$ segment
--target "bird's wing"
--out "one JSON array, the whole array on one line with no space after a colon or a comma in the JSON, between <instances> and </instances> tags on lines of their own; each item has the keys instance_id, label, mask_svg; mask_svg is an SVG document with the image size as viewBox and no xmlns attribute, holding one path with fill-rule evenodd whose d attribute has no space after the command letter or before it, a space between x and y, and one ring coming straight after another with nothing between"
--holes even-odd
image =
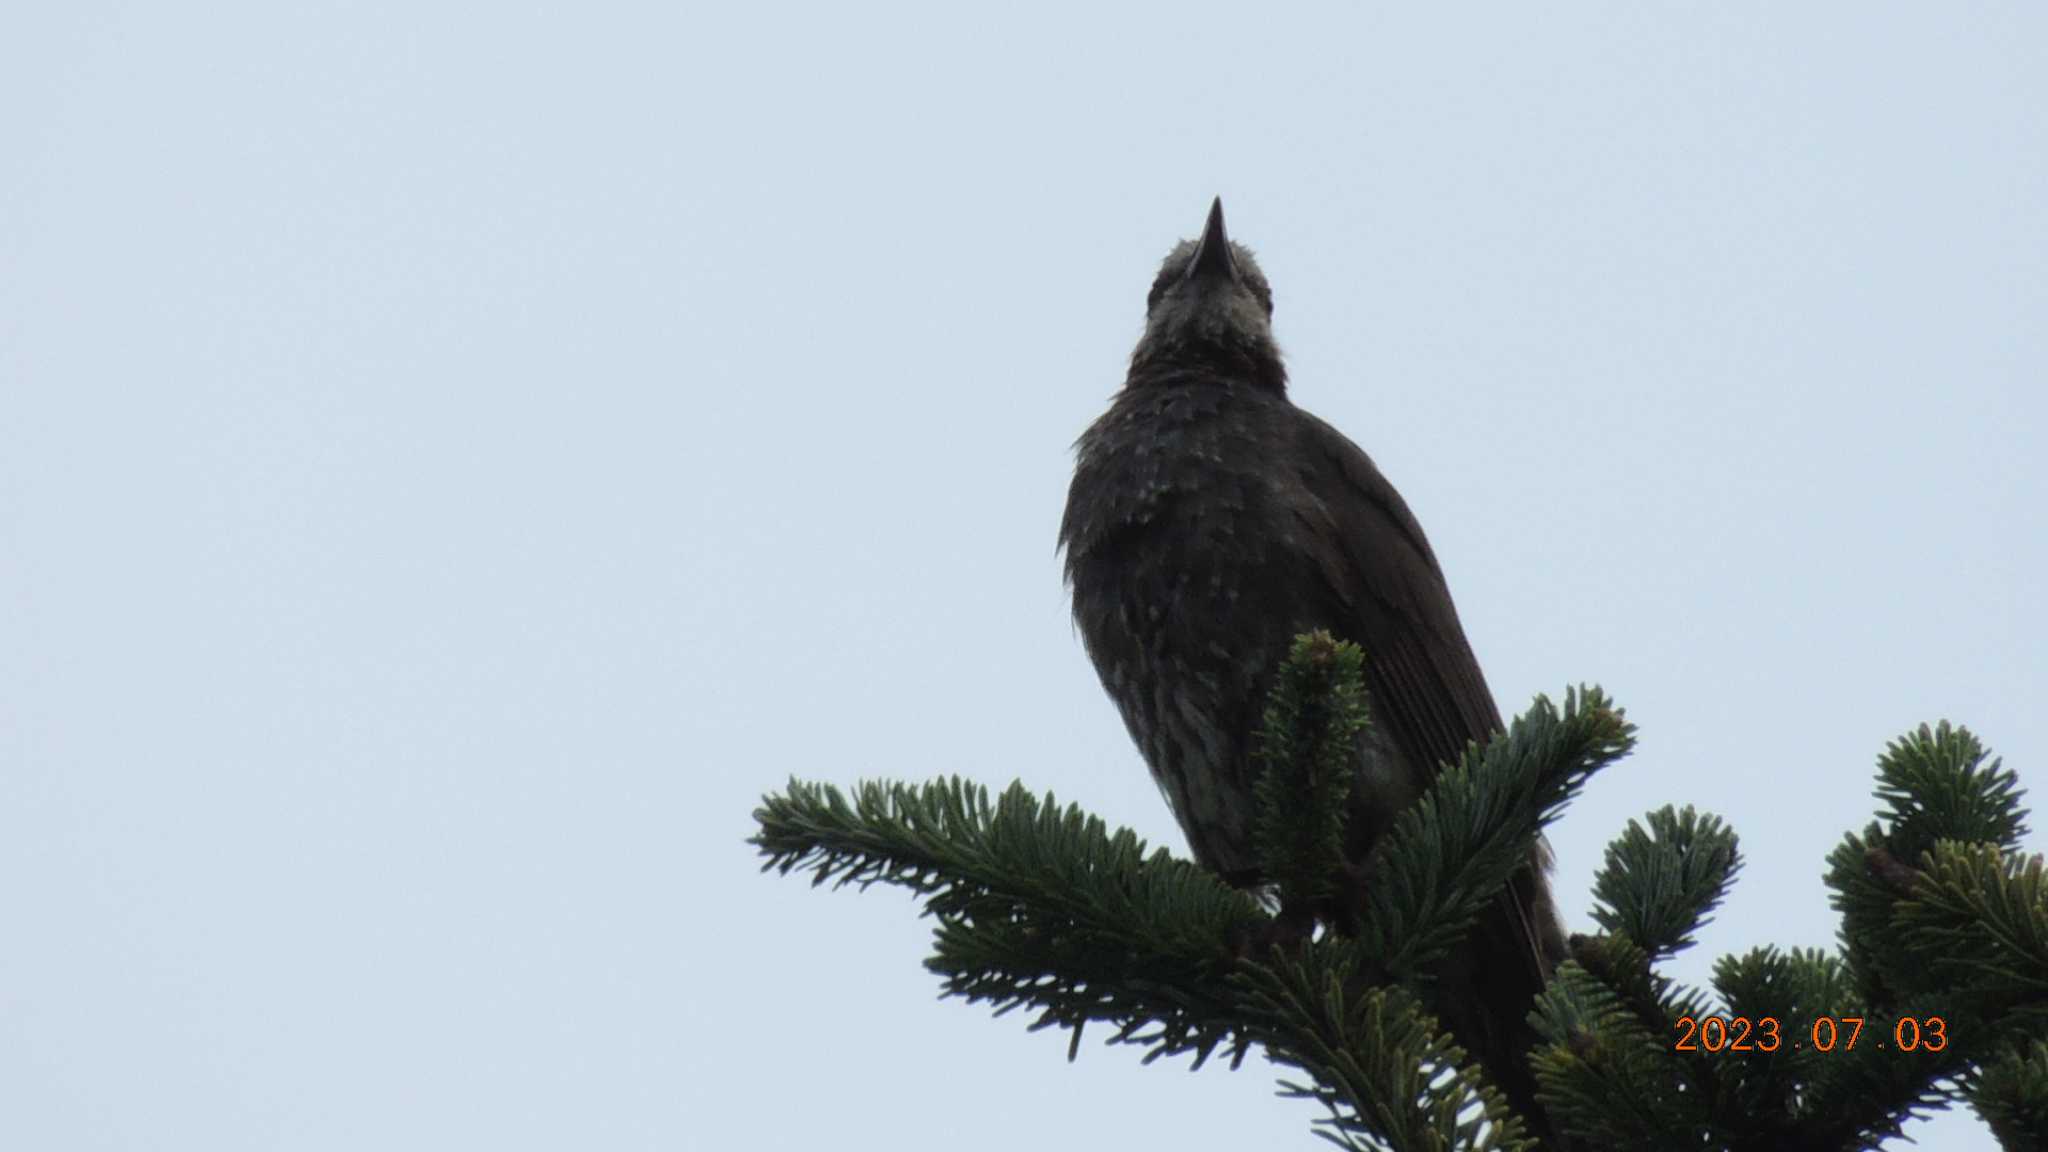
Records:
<instances>
[{"instance_id":1,"label":"bird's wing","mask_svg":"<svg viewBox=\"0 0 2048 1152\"><path fill-rule=\"evenodd\" d=\"M1431 767L1460 759L1468 740L1485 741L1502 728L1500 716L1457 617L1446 583L1423 533L1403 500L1363 451L1327 423L1302 412L1305 443L1299 457L1308 504L1297 513L1323 519L1314 538L1338 543L1319 551L1327 588L1354 641L1365 647L1376 721L1385 725L1403 751Z\"/></svg>"},{"instance_id":2,"label":"bird's wing","mask_svg":"<svg viewBox=\"0 0 2048 1152\"><path fill-rule=\"evenodd\" d=\"M1372 721L1386 731L1411 764L1427 765L1428 778L1415 783L1419 792L1444 764L1459 761L1469 741L1487 741L1504 726L1457 616L1453 602L1429 545L1405 502L1362 450L1322 420L1302 412L1301 476L1305 498L1297 508L1311 540L1337 543L1316 549L1334 617L1332 627L1364 648ZM1501 932L1528 956L1536 989L1548 975L1543 917L1555 918L1540 895L1544 881L1533 871L1518 875L1501 896L1500 922L1488 931Z\"/></svg>"}]
</instances>

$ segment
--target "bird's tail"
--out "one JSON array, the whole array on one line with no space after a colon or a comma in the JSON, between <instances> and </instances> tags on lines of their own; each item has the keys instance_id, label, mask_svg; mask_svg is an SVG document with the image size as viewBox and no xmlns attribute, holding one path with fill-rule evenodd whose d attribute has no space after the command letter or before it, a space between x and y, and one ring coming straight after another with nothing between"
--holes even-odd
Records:
<instances>
[{"instance_id":1,"label":"bird's tail","mask_svg":"<svg viewBox=\"0 0 2048 1152\"><path fill-rule=\"evenodd\" d=\"M1515 1110L1553 1152L1567 1147L1555 1133L1536 1097L1536 1082L1529 1058L1539 1038L1529 1019L1536 998L1567 951L1563 931L1542 870L1548 853L1540 845L1528 868L1518 872L1476 924L1460 949L1447 961L1438 978L1437 1011L1458 1042L1475 1057Z\"/></svg>"}]
</instances>

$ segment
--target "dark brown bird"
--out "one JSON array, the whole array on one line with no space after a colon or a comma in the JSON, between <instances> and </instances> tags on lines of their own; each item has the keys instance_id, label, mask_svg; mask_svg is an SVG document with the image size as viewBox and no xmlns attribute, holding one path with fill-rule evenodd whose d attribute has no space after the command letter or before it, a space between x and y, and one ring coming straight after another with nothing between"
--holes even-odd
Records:
<instances>
[{"instance_id":1,"label":"dark brown bird","mask_svg":"<svg viewBox=\"0 0 2048 1152\"><path fill-rule=\"evenodd\" d=\"M1149 292L1147 320L1121 392L1077 443L1078 462L1060 532L1075 619L1093 663L1200 862L1240 887L1261 883L1251 833L1254 822L1252 740L1277 668L1296 634L1322 628L1363 646L1372 723L1362 738L1347 819L1347 857L1359 865L1391 822L1471 740L1486 740L1503 726L1435 558L1413 514L1365 453L1333 427L1289 402L1282 359L1271 333L1272 291L1250 252L1227 238L1219 198L1199 240L1183 242L1168 255ZM1535 1037L1525 1022L1534 996L1565 951L1562 931L1545 879L1549 853L1541 845L1438 978L1438 1011L1518 1108L1538 1124L1525 1052Z\"/></svg>"}]
</instances>

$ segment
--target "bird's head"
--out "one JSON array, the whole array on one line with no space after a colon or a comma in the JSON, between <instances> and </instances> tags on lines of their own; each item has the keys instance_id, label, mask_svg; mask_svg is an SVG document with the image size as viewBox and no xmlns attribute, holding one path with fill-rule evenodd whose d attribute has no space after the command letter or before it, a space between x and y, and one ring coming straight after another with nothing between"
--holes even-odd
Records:
<instances>
[{"instance_id":1,"label":"bird's head","mask_svg":"<svg viewBox=\"0 0 2048 1152\"><path fill-rule=\"evenodd\" d=\"M1271 332L1272 296L1270 286L1249 249L1230 240L1226 233L1220 197L1213 204L1200 238L1182 242L1167 256L1149 292L1146 330L1133 354L1134 371L1141 366L1186 361L1252 362L1266 371L1278 371L1279 354Z\"/></svg>"}]
</instances>

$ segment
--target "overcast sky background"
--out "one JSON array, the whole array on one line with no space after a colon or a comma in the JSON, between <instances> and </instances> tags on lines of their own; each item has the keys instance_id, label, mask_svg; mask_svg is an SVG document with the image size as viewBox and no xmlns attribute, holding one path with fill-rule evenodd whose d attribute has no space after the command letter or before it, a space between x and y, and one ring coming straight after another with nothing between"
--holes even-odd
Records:
<instances>
[{"instance_id":1,"label":"overcast sky background","mask_svg":"<svg viewBox=\"0 0 2048 1152\"><path fill-rule=\"evenodd\" d=\"M0 61L0 1147L27 1150L1309 1147L1309 1106L1275 1099L1270 1065L1189 1073L1091 1042L1068 1065L1064 1037L936 997L914 904L756 873L750 809L789 776L1022 779L1182 851L1181 839L1070 629L1053 543L1077 436L1119 384L1155 265L1218 195L1271 276L1296 399L1366 447L1425 523L1504 713L1583 680L1603 684L1641 726L1640 752L1598 779L1554 833L1569 924L1586 930L1590 874L1626 820L1667 802L1700 804L1739 830L1748 867L1679 977L1758 944L1830 945L1822 857L1869 814L1873 758L1901 730L1945 716L1974 727L2042 796L2048 409L2048 10L2036 5L1550 5L1472 10L1035 7L1024 17L934 5L73 4L10 7ZM1992 1146L1967 1115L1915 1131L1944 1150Z\"/></svg>"}]
</instances>

